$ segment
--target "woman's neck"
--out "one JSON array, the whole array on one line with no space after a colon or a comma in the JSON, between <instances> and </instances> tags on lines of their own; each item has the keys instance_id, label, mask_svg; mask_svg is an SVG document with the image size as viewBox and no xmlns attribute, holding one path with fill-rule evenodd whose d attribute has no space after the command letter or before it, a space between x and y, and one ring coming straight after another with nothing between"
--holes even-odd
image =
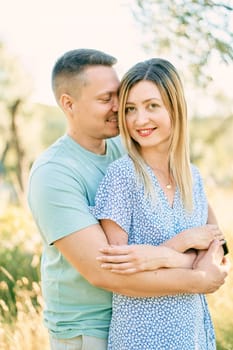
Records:
<instances>
[{"instance_id":1,"label":"woman's neck","mask_svg":"<svg viewBox=\"0 0 233 350\"><path fill-rule=\"evenodd\" d=\"M160 153L158 152L146 150L146 153L145 151L141 152L141 155L146 163L152 170L165 193L169 193L169 198L172 202L175 188L175 185L171 170L169 164L169 157L167 153L163 152Z\"/></svg>"},{"instance_id":2,"label":"woman's neck","mask_svg":"<svg viewBox=\"0 0 233 350\"><path fill-rule=\"evenodd\" d=\"M152 150L141 150L141 152L140 153L145 162L153 169L161 171L166 174L170 174L169 161L169 157L168 153L163 152L159 152Z\"/></svg>"}]
</instances>

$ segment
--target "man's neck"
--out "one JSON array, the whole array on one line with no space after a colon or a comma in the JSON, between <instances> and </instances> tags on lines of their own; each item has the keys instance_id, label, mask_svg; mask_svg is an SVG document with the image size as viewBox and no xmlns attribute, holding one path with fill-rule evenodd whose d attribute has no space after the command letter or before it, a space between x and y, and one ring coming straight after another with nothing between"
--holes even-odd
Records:
<instances>
[{"instance_id":1,"label":"man's neck","mask_svg":"<svg viewBox=\"0 0 233 350\"><path fill-rule=\"evenodd\" d=\"M85 138L79 137L74 137L76 136L71 134L73 133L67 132L67 135L70 137L77 143L82 147L87 150L93 153L100 155L104 155L106 152L106 140L102 139L90 139L86 137Z\"/></svg>"}]
</instances>

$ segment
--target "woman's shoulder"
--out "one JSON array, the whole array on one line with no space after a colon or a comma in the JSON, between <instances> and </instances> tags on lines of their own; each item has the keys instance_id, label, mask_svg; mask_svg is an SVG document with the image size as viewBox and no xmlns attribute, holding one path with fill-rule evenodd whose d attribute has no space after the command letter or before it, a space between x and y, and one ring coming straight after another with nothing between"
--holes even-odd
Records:
<instances>
[{"instance_id":1,"label":"woman's shoulder","mask_svg":"<svg viewBox=\"0 0 233 350\"><path fill-rule=\"evenodd\" d=\"M192 163L191 166L191 171L193 178L199 178L201 177L201 173L199 169L196 165Z\"/></svg>"},{"instance_id":2,"label":"woman's shoulder","mask_svg":"<svg viewBox=\"0 0 233 350\"><path fill-rule=\"evenodd\" d=\"M198 187L200 189L203 190L204 182L203 178L199 169L196 165L192 164L191 165L191 169L192 175L193 185L196 191Z\"/></svg>"},{"instance_id":3,"label":"woman's shoulder","mask_svg":"<svg viewBox=\"0 0 233 350\"><path fill-rule=\"evenodd\" d=\"M133 173L134 169L134 167L132 159L126 154L127 155L125 155L114 161L109 165L108 170L109 171L114 171L118 173Z\"/></svg>"},{"instance_id":4,"label":"woman's shoulder","mask_svg":"<svg viewBox=\"0 0 233 350\"><path fill-rule=\"evenodd\" d=\"M100 184L100 189L106 191L106 194L110 189L111 193L113 191L118 191L118 189L122 189L123 188L126 192L131 189L134 188L135 184L133 173L132 161L131 160L127 155L124 155L124 156L112 162L108 167L104 177L103 178Z\"/></svg>"}]
</instances>

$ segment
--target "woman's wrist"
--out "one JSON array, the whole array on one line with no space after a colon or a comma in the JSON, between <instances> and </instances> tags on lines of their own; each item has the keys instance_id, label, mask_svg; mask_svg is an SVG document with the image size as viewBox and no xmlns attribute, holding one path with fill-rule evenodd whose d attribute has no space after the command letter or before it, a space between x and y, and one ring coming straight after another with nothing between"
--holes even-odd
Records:
<instances>
[{"instance_id":1,"label":"woman's wrist","mask_svg":"<svg viewBox=\"0 0 233 350\"><path fill-rule=\"evenodd\" d=\"M195 242L193 240L194 235L192 233L190 229L182 231L183 239L182 238L183 242L183 250L184 252L190 250L188 249L192 249L195 245Z\"/></svg>"},{"instance_id":2,"label":"woman's wrist","mask_svg":"<svg viewBox=\"0 0 233 350\"><path fill-rule=\"evenodd\" d=\"M182 231L172 238L165 242L164 243L163 245L174 250L178 252L183 253L192 247L191 238L189 234L189 230L185 230L183 231Z\"/></svg>"}]
</instances>

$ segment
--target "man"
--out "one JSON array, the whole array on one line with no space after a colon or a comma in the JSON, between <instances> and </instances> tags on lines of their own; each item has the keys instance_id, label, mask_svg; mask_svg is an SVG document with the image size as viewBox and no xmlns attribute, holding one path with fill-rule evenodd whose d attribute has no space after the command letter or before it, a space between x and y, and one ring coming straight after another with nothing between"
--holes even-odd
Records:
<instances>
[{"instance_id":1,"label":"man","mask_svg":"<svg viewBox=\"0 0 233 350\"><path fill-rule=\"evenodd\" d=\"M107 245L106 237L98 222L89 212L88 206L93 205L96 190L109 164L123 154L118 135L117 113L118 109L118 93L119 81L116 73L112 66L116 63L116 59L102 52L89 49L82 49L66 52L55 64L52 76L53 89L57 102L67 117L67 133L46 150L33 165L30 176L28 198L31 210L42 236L44 245L41 268L42 274L42 290L45 303L44 319L50 334L51 349L61 350L68 349L105 350L107 346L107 337L111 313L111 291L134 296L148 296L181 293L211 293L222 285L227 274L227 266L220 266L217 256L218 244L212 245L205 257L199 263L195 270L169 269L138 273L127 276L113 273L103 269L96 259L100 248Z\"/></svg>"}]
</instances>

